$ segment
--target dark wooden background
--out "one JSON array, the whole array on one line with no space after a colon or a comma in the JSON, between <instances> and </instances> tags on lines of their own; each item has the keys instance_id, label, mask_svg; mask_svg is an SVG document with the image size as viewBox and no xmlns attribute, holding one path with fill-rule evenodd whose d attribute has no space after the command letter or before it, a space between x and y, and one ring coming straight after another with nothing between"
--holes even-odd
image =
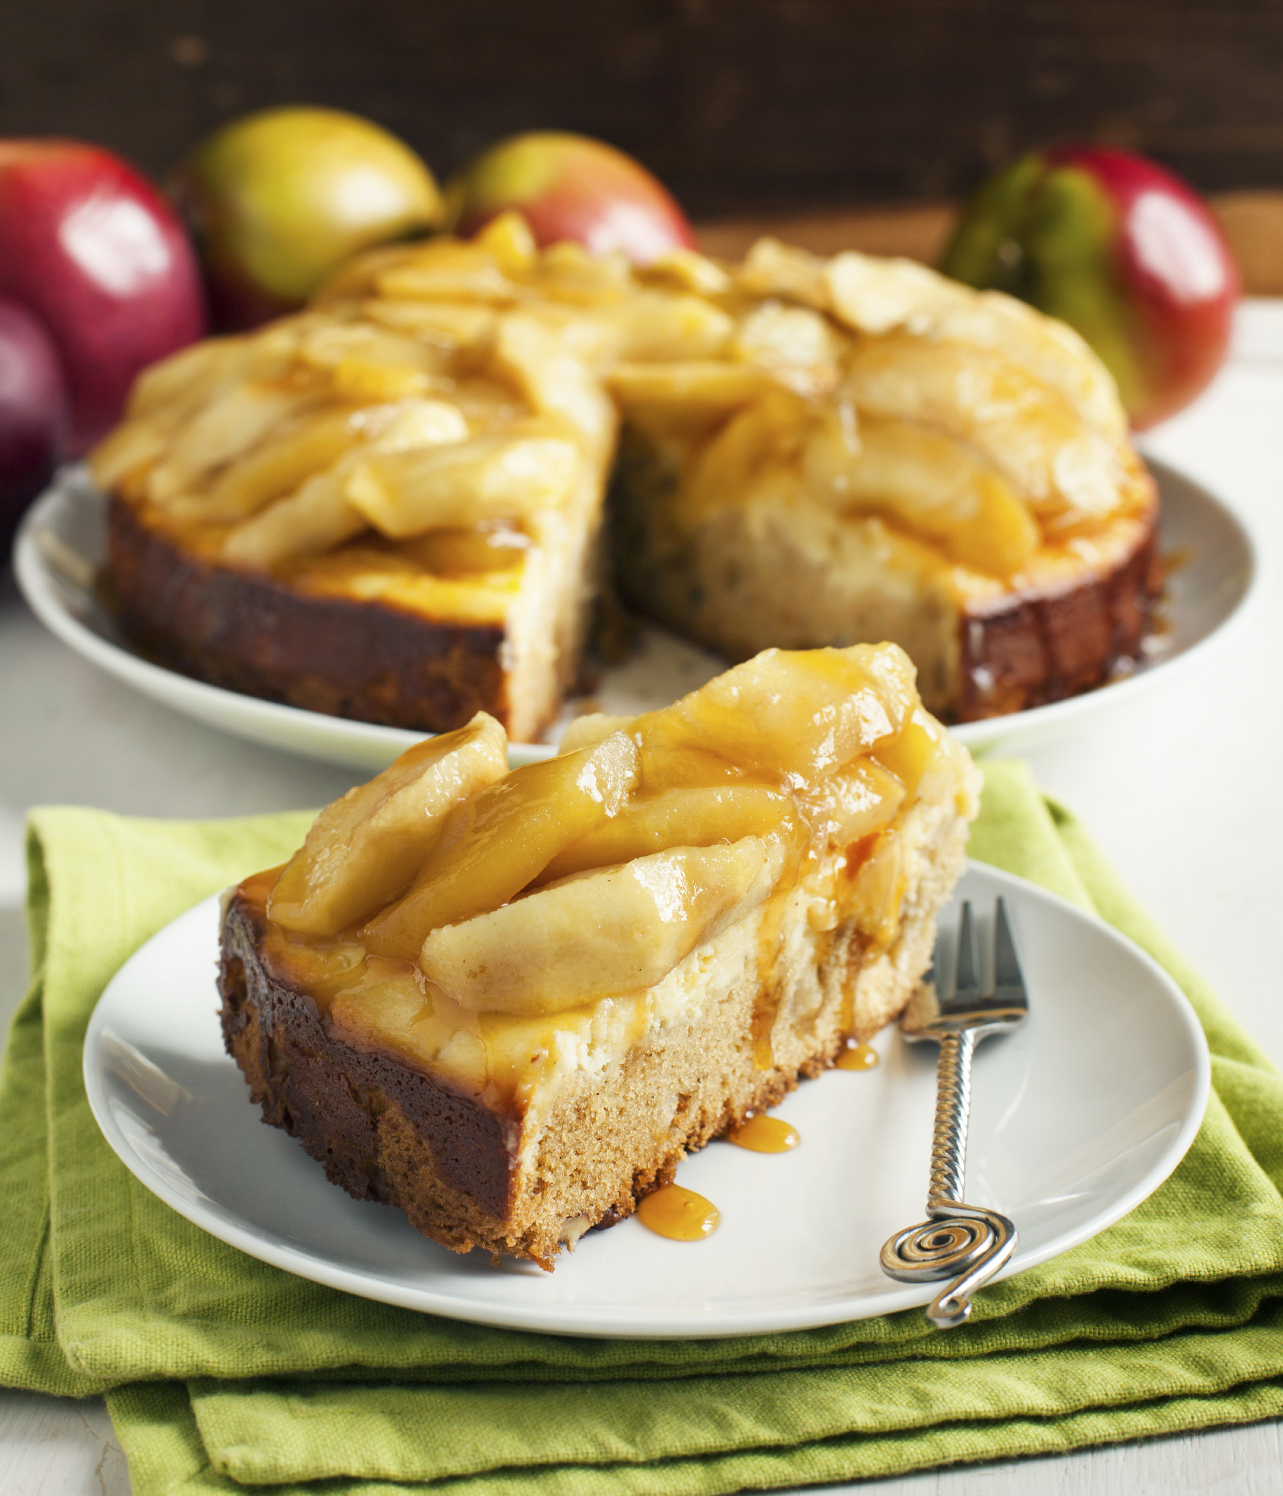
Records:
<instances>
[{"instance_id":1,"label":"dark wooden background","mask_svg":"<svg viewBox=\"0 0 1283 1496\"><path fill-rule=\"evenodd\" d=\"M1276 0L620 0L8 0L0 14L0 134L69 134L102 141L159 175L216 123L252 108L282 102L320 102L373 116L412 143L441 175L499 134L532 127L570 128L609 138L656 169L696 218L947 199L966 191L986 169L1027 147L1058 138L1091 138L1124 144L1160 157L1207 191L1283 185L1283 4Z\"/></svg>"}]
</instances>

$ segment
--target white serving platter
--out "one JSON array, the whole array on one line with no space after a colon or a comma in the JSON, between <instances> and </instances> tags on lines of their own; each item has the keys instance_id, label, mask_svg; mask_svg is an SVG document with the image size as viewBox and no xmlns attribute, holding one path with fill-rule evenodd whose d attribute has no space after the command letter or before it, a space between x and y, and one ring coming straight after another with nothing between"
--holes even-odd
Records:
<instances>
[{"instance_id":1,"label":"white serving platter","mask_svg":"<svg viewBox=\"0 0 1283 1496\"><path fill-rule=\"evenodd\" d=\"M94 581L105 558L105 500L81 468L71 468L37 501L25 519L15 547L15 568L22 593L39 618L64 643L120 680L175 710L230 733L300 754L369 771L381 770L423 734L315 713L208 685L149 661L125 643L95 593ZM1162 464L1151 463L1162 492L1160 536L1163 551L1182 560L1170 579L1166 630L1133 673L1103 688L1065 701L953 729L973 751L1022 749L1077 729L1158 681L1167 680L1243 616L1259 572L1256 548L1242 520L1203 487ZM650 626L637 653L623 665L604 671L590 708L623 716L664 706L723 670L727 662ZM542 744L513 744L509 755L514 766L547 756L576 707L573 702Z\"/></svg>"}]
</instances>

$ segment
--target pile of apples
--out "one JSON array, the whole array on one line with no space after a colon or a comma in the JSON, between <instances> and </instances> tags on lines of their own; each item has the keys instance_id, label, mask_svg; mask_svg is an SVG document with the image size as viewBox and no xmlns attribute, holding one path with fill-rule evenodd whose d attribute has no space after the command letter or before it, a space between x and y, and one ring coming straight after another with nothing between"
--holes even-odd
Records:
<instances>
[{"instance_id":1,"label":"pile of apples","mask_svg":"<svg viewBox=\"0 0 1283 1496\"><path fill-rule=\"evenodd\" d=\"M604 143L567 133L532 132L498 143L463 168L440 190L427 166L404 144L371 122L332 110L292 107L253 114L221 128L179 166L165 195L120 158L96 146L65 140L0 140L0 556L24 506L45 486L57 465L86 451L117 421L134 377L143 367L205 334L244 329L300 306L348 257L372 246L442 230L468 236L505 209L520 209L541 246L569 238L598 253L621 251L640 264L697 241L686 217L666 189L639 163ZM1225 356L1239 276L1214 220L1191 190L1150 161L1126 153L1064 148L1019 163L984 186L967 209L942 269L972 284L1006 289L1075 324L1115 372L1135 425L1147 424L1188 403L1210 379Z\"/></svg>"}]
</instances>

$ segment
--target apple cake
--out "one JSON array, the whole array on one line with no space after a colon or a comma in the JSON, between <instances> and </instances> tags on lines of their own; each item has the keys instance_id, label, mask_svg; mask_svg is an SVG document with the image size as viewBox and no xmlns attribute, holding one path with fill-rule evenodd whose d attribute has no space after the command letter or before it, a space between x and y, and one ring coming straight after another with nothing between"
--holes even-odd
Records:
<instances>
[{"instance_id":1,"label":"apple cake","mask_svg":"<svg viewBox=\"0 0 1283 1496\"><path fill-rule=\"evenodd\" d=\"M508 771L503 727L484 712L456 731L427 740L322 812L288 864L249 878L225 897L219 982L225 1039L267 1121L287 1129L351 1195L398 1205L421 1232L457 1252L479 1247L548 1266L587 1229L624 1217L694 1150L832 1064L848 1040L868 1038L902 1010L930 960L936 915L960 874L979 779L964 749L920 706L911 663L896 645L764 652L667 708L636 718L583 717L557 756Z\"/></svg>"},{"instance_id":2,"label":"apple cake","mask_svg":"<svg viewBox=\"0 0 1283 1496\"><path fill-rule=\"evenodd\" d=\"M1157 585L1155 486L1131 447L1111 376L1072 330L998 293L978 293L914 264L845 253L827 261L764 239L736 266L680 249L644 270L564 243L538 252L521 218L508 214L468 242L444 239L374 251L350 264L308 310L250 334L200 343L143 374L123 424L92 456L94 478L110 495L108 588L125 634L160 661L223 686L325 712L422 730L453 730L484 709L518 742L536 739L573 681L601 568L602 512L609 489L608 566L630 606L735 661L771 646L802 648L895 640L914 658L925 704L948 721L1013 711L1098 685L1137 654Z\"/></svg>"}]
</instances>

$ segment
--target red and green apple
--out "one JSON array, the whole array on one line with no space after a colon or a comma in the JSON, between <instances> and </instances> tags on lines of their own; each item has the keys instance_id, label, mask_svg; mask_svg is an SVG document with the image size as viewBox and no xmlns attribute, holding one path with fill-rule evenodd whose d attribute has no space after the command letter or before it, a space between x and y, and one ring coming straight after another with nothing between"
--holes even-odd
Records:
<instances>
[{"instance_id":1,"label":"red and green apple","mask_svg":"<svg viewBox=\"0 0 1283 1496\"><path fill-rule=\"evenodd\" d=\"M1134 428L1144 429L1184 408L1210 381L1226 357L1241 280L1220 228L1192 188L1155 162L1127 151L1096 146L1068 145L1032 154L987 179L967 204L940 264L944 273L973 286L1003 290L1074 326L1112 371Z\"/></svg>"},{"instance_id":2,"label":"red and green apple","mask_svg":"<svg viewBox=\"0 0 1283 1496\"><path fill-rule=\"evenodd\" d=\"M671 248L696 246L695 234L681 209L665 187L637 161L613 147L589 137L563 132L528 132L496 143L459 171L446 185L447 225L461 236L470 236L503 211L515 209L524 215L539 246L572 240L599 254L622 250L635 264L651 263Z\"/></svg>"}]
</instances>

